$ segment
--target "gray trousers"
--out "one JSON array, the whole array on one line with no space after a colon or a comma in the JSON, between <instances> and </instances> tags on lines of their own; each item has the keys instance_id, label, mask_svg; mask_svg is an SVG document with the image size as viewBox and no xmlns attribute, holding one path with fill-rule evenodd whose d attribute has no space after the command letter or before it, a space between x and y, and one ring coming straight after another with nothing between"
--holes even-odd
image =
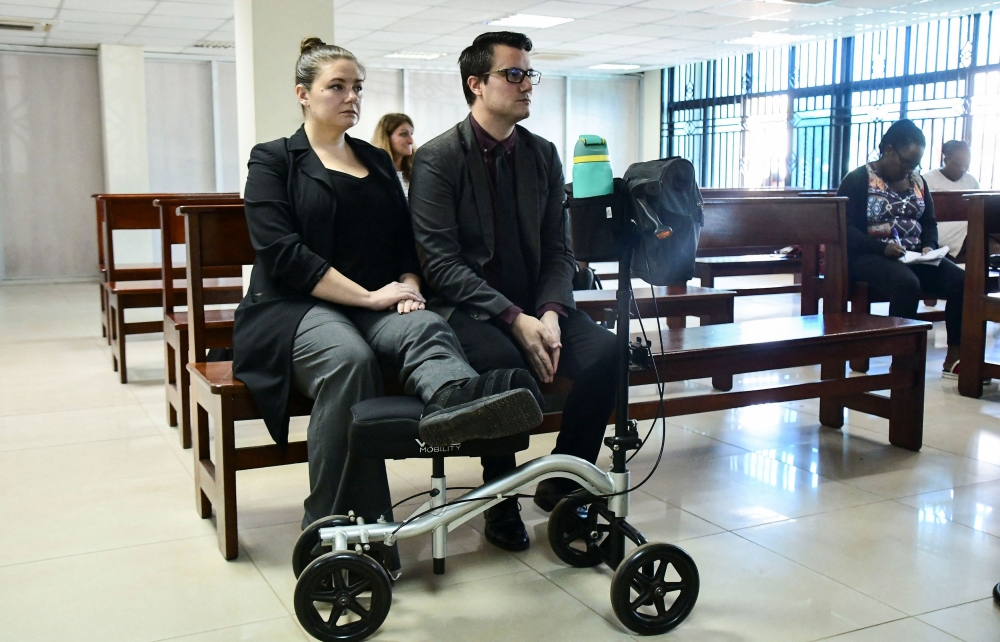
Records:
<instances>
[{"instance_id":1,"label":"gray trousers","mask_svg":"<svg viewBox=\"0 0 1000 642\"><path fill-rule=\"evenodd\" d=\"M304 527L317 519L332 514L347 454L347 441L352 405L383 394L380 365L398 372L407 394L417 396L427 403L445 384L469 379L477 374L466 362L463 351L449 325L437 314L426 310L400 315L394 310L377 312L339 306L323 302L315 305L303 318L297 330L293 346L293 375L295 384L302 393L315 400L307 434L311 491L305 502ZM352 510L370 523L391 505L384 462L376 460L359 461L351 480L344 480L340 511Z\"/></svg>"}]
</instances>

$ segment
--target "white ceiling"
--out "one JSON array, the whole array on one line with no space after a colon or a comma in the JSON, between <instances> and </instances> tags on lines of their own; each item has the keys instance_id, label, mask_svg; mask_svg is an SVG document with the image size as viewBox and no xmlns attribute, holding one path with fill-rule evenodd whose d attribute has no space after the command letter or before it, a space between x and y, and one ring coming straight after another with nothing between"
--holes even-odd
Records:
<instances>
[{"instance_id":1,"label":"white ceiling","mask_svg":"<svg viewBox=\"0 0 1000 642\"><path fill-rule=\"evenodd\" d=\"M811 5L759 0L370 0L335 0L335 30L337 43L350 49L369 67L456 69L457 54L487 27L482 23L517 13L573 18L572 22L544 29L523 29L536 44L534 66L545 71L577 72L597 63L632 63L648 69L779 45L796 38L823 38L1000 8L1000 0L833 0ZM55 23L48 34L0 30L0 44L60 47L93 47L100 43L141 45L151 52L204 55L232 59L234 50L193 47L199 41L233 42L233 0L0 0L0 17L42 19ZM448 54L434 61L388 59L383 56L400 50Z\"/></svg>"}]
</instances>

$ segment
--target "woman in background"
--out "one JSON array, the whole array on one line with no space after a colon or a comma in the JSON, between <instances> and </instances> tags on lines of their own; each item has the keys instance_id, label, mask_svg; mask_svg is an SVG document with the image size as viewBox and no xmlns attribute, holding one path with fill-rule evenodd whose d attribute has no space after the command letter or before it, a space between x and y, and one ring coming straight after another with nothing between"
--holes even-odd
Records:
<instances>
[{"instance_id":1,"label":"woman in background","mask_svg":"<svg viewBox=\"0 0 1000 642\"><path fill-rule=\"evenodd\" d=\"M377 124L372 140L373 145L386 151L391 157L399 179L403 187L404 193L408 193L408 189L414 154L416 150L413 140L414 126L411 119L405 114L399 113L390 113L384 115Z\"/></svg>"},{"instance_id":2,"label":"woman in background","mask_svg":"<svg viewBox=\"0 0 1000 642\"><path fill-rule=\"evenodd\" d=\"M889 299L889 316L914 318L922 295L947 299L946 312L947 348L942 375L946 378L957 378L964 289L964 271L946 257L937 264L906 264L900 261L907 251L925 253L938 248L938 233L931 193L925 181L917 172L926 144L924 134L912 121L904 119L891 124L879 143L880 158L850 172L841 182L837 195L847 197L848 230L847 235L849 269L852 280L862 281Z\"/></svg>"}]
</instances>

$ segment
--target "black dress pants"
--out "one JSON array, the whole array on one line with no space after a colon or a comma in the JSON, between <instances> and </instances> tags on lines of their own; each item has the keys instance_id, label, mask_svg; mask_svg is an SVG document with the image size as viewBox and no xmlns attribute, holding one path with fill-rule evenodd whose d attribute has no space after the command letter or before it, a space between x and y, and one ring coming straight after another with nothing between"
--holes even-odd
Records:
<instances>
[{"instance_id":1,"label":"black dress pants","mask_svg":"<svg viewBox=\"0 0 1000 642\"><path fill-rule=\"evenodd\" d=\"M852 280L866 282L870 287L889 300L889 315L904 318L913 318L916 314L921 296L946 299L947 346L959 346L961 337L965 272L947 257L937 266L925 264L906 264L883 255L863 254L849 258L849 269Z\"/></svg>"},{"instance_id":2,"label":"black dress pants","mask_svg":"<svg viewBox=\"0 0 1000 642\"><path fill-rule=\"evenodd\" d=\"M614 408L616 395L616 341L613 333L597 324L584 313L570 308L567 317L560 317L562 351L557 373L573 380L573 385L565 401L560 430L553 453L573 455L594 463L598 457L609 418ZM464 350L470 365L479 373L502 368L530 368L513 336L492 321L478 321L457 309L448 320ZM515 456L482 457L484 483L494 479L516 467Z\"/></svg>"}]
</instances>

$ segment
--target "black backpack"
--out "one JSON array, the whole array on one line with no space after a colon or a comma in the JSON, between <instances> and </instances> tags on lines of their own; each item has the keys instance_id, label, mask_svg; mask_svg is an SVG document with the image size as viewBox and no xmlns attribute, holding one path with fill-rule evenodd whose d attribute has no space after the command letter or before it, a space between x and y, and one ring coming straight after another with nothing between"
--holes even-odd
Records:
<instances>
[{"instance_id":1,"label":"black backpack","mask_svg":"<svg viewBox=\"0 0 1000 642\"><path fill-rule=\"evenodd\" d=\"M655 285L683 285L693 277L697 247L704 222L703 201L696 179L694 165L682 157L670 157L663 159L631 164L623 178L623 199L625 208L632 219L638 222L640 242L631 262L632 275Z\"/></svg>"}]
</instances>

